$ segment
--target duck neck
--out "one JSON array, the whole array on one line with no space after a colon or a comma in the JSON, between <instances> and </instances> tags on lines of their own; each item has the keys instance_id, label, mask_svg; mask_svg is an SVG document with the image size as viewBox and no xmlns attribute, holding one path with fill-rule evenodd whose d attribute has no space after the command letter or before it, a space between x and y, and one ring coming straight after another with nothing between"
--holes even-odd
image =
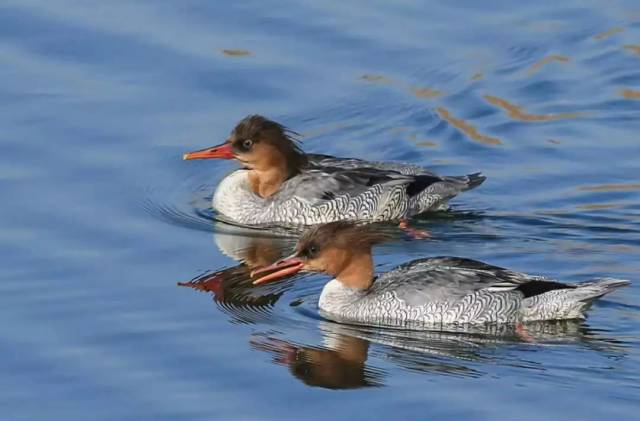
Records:
<instances>
[{"instance_id":1,"label":"duck neck","mask_svg":"<svg viewBox=\"0 0 640 421\"><path fill-rule=\"evenodd\" d=\"M264 170L256 169L249 170L249 179L252 191L259 196L263 198L269 197L276 193L284 182L289 178L286 167L276 166Z\"/></svg>"},{"instance_id":2,"label":"duck neck","mask_svg":"<svg viewBox=\"0 0 640 421\"><path fill-rule=\"evenodd\" d=\"M306 160L306 157L303 153L301 156L287 157L283 156L275 157L259 165L251 166L249 174L249 179L253 192L263 198L267 198L278 192L283 183L299 173Z\"/></svg>"},{"instance_id":3,"label":"duck neck","mask_svg":"<svg viewBox=\"0 0 640 421\"><path fill-rule=\"evenodd\" d=\"M354 255L340 272L335 277L339 282L348 288L360 290L366 290L372 285L374 276L374 269L372 257L370 251L368 252L362 252Z\"/></svg>"}]
</instances>

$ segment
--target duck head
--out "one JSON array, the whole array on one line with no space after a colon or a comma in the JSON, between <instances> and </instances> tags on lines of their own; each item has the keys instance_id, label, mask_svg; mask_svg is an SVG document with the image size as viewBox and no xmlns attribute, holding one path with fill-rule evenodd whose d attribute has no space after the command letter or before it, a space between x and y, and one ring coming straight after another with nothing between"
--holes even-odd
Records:
<instances>
[{"instance_id":1,"label":"duck head","mask_svg":"<svg viewBox=\"0 0 640 421\"><path fill-rule=\"evenodd\" d=\"M374 244L383 241L390 236L386 233L374 230L371 225L359 225L348 222L335 222L308 229L298 241L293 254L270 265L256 270L252 272L251 277L261 276L253 281L254 285L270 282L301 271L322 272L329 274L346 286L357 289L366 289L371 286L374 276L374 269L371 251Z\"/></svg>"},{"instance_id":2,"label":"duck head","mask_svg":"<svg viewBox=\"0 0 640 421\"><path fill-rule=\"evenodd\" d=\"M223 143L212 147L184 154L183 158L187 160L200 159L235 159L251 172L249 176L252 190L262 197L268 197L275 193L283 182L299 173L308 162L307 157L297 144L294 138L296 134L278 123L259 115L250 115L239 122L232 131L229 138Z\"/></svg>"}]
</instances>

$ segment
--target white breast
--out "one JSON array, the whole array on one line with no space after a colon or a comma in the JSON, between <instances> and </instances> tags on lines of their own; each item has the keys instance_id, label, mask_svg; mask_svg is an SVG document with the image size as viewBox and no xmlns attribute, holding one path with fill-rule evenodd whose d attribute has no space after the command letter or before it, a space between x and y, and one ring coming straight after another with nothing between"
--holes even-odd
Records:
<instances>
[{"instance_id":1,"label":"white breast","mask_svg":"<svg viewBox=\"0 0 640 421\"><path fill-rule=\"evenodd\" d=\"M247 170L237 170L230 174L221 181L212 199L212 205L215 210L234 221L244 224L255 225L272 223L307 224L326 222L311 212L311 207L306 200L294 196L285 198L275 197L268 199L264 199L254 193L251 189Z\"/></svg>"},{"instance_id":2,"label":"white breast","mask_svg":"<svg viewBox=\"0 0 640 421\"><path fill-rule=\"evenodd\" d=\"M362 291L356 290L345 286L334 278L325 285L321 293L318 304L320 309L328 314L339 315L343 314L356 301L362 297Z\"/></svg>"},{"instance_id":3,"label":"white breast","mask_svg":"<svg viewBox=\"0 0 640 421\"><path fill-rule=\"evenodd\" d=\"M239 222L244 222L248 223L252 222L251 217L262 213L259 204L264 201L252 192L250 187L247 170L238 170L233 172L223 179L216 190L212 200L212 204L213 208L224 215L233 219ZM254 221L259 223L260 221Z\"/></svg>"}]
</instances>

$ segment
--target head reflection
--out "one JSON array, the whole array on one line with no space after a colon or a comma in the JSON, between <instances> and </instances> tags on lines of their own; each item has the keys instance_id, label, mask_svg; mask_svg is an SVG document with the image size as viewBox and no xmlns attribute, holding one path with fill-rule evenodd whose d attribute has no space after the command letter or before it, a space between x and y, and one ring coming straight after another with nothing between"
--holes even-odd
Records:
<instances>
[{"instance_id":1,"label":"head reflection","mask_svg":"<svg viewBox=\"0 0 640 421\"><path fill-rule=\"evenodd\" d=\"M289 342L265 335L257 335L251 340L251 344L254 348L272 354L274 363L288 366L292 375L306 384L310 386L332 389L351 389L378 386L382 385L383 371L369 368L365 364L368 355L369 341L353 336L339 334L324 338L332 342L324 347L299 346Z\"/></svg>"},{"instance_id":2,"label":"head reflection","mask_svg":"<svg viewBox=\"0 0 640 421\"><path fill-rule=\"evenodd\" d=\"M211 293L215 302L236 318L245 321L258 317L258 313L253 313L248 310L264 310L273 306L288 287L286 283L279 285L275 284L257 288L253 285L250 275L252 269L259 267L278 259L290 252L295 244L296 238L289 233L282 230L278 231L260 230L237 227L217 222L214 233L214 242L221 252L239 262L238 265L200 275L187 282L178 282L179 286L187 287L204 292Z\"/></svg>"}]
</instances>

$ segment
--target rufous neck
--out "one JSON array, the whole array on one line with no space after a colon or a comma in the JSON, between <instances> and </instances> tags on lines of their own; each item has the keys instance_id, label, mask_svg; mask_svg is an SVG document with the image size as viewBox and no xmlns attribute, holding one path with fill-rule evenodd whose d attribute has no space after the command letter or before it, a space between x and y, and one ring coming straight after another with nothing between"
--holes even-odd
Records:
<instances>
[{"instance_id":1,"label":"rufous neck","mask_svg":"<svg viewBox=\"0 0 640 421\"><path fill-rule=\"evenodd\" d=\"M286 167L280 166L273 166L265 169L251 169L249 173L249 177L251 188L255 194L263 198L270 197L278 191L282 185L289 177Z\"/></svg>"},{"instance_id":2,"label":"rufous neck","mask_svg":"<svg viewBox=\"0 0 640 421\"><path fill-rule=\"evenodd\" d=\"M372 284L374 276L374 266L370 250L354 253L345 266L335 277L335 278L345 286L350 288L362 290L368 289Z\"/></svg>"},{"instance_id":3,"label":"rufous neck","mask_svg":"<svg viewBox=\"0 0 640 421\"><path fill-rule=\"evenodd\" d=\"M288 153L274 148L270 148L268 153L264 154L254 161L245 163L250 171L250 179L252 190L261 197L266 198L276 193L284 182L298 174L308 161L306 155L302 152L293 150Z\"/></svg>"}]
</instances>

